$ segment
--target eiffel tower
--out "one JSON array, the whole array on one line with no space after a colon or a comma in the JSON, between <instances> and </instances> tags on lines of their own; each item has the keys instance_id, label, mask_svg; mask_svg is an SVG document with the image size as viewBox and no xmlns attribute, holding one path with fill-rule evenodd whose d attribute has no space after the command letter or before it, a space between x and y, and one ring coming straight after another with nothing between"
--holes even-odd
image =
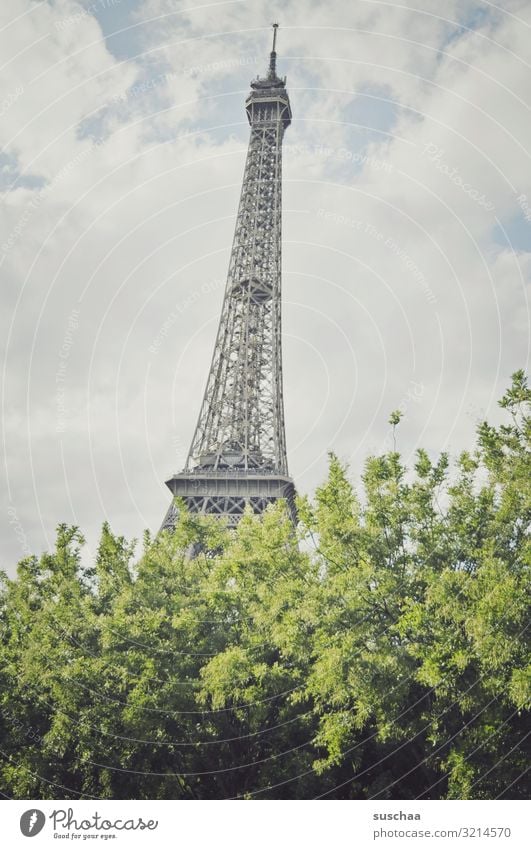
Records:
<instances>
[{"instance_id":1,"label":"eiffel tower","mask_svg":"<svg viewBox=\"0 0 531 849\"><path fill-rule=\"evenodd\" d=\"M292 119L285 78L280 78L276 71L276 43L278 24L273 24L273 42L267 76L254 79L245 106L250 128L250 137L221 317L210 370L196 427L184 470L165 481L174 496L182 500L190 512L214 515L225 520L229 527L235 527L248 505L258 515L277 499L285 499L291 518L295 520L294 485L288 473L283 402L281 343L281 175L283 136ZM173 500L160 529L174 529L178 510Z\"/></svg>"}]
</instances>

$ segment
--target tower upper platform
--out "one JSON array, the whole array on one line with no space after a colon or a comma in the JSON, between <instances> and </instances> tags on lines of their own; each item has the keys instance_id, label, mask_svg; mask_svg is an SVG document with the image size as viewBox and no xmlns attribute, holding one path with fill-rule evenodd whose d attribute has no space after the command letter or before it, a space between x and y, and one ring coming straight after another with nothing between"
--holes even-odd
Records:
<instances>
[{"instance_id":1,"label":"tower upper platform","mask_svg":"<svg viewBox=\"0 0 531 849\"><path fill-rule=\"evenodd\" d=\"M258 77L251 82L251 91L247 98L245 103L248 120L252 126L266 122L272 122L281 121L285 128L290 125L292 116L289 98L286 88L286 77L280 78L276 72L276 41L278 24L273 24L273 43L267 77Z\"/></svg>"}]
</instances>

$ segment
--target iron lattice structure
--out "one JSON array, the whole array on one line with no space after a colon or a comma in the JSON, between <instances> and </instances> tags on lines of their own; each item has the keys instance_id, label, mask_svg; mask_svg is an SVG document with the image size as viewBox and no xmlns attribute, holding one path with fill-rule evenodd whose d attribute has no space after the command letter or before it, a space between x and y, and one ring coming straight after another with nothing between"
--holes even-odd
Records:
<instances>
[{"instance_id":1,"label":"iron lattice structure","mask_svg":"<svg viewBox=\"0 0 531 849\"><path fill-rule=\"evenodd\" d=\"M293 519L295 488L288 473L284 418L281 343L281 245L282 145L284 133L291 121L291 109L285 80L276 74L276 41L277 27L275 23L268 75L253 81L246 102L246 111L251 131L221 317L210 370L197 424L184 471L166 482L175 497L181 498L191 512L215 515L225 519L230 526L236 526L248 504L258 514L279 498L285 498ZM172 501L161 529L174 528L178 512Z\"/></svg>"}]
</instances>

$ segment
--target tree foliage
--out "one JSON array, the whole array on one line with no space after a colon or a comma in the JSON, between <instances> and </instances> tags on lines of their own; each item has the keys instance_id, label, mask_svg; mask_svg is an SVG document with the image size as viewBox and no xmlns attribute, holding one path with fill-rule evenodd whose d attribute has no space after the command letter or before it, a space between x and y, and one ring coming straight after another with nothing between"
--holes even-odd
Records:
<instances>
[{"instance_id":1,"label":"tree foliage","mask_svg":"<svg viewBox=\"0 0 531 849\"><path fill-rule=\"evenodd\" d=\"M519 798L526 795L526 725L531 691L528 640L531 394L521 371L500 403L508 419L502 426L480 425L475 451L462 454L454 469L445 454L436 459L419 449L413 469L407 469L397 451L367 459L359 495L354 490L344 465L331 454L328 478L312 500L300 499L297 536L280 504L259 519L247 514L233 534L215 520L183 514L175 534L145 535L142 556L135 562L135 547L104 525L94 567L82 565L83 538L76 527L59 526L55 552L21 560L15 580L3 578L0 602L0 726L1 732L0 785L4 794L18 798Z\"/></svg>"}]
</instances>

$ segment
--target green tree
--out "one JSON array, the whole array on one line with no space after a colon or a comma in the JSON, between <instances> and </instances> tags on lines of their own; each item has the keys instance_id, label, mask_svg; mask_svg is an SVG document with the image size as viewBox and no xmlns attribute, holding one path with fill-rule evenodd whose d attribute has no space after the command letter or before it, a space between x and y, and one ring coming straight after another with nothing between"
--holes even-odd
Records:
<instances>
[{"instance_id":1,"label":"green tree","mask_svg":"<svg viewBox=\"0 0 531 849\"><path fill-rule=\"evenodd\" d=\"M530 697L529 644L530 396L524 374L518 371L500 404L507 420L499 426L482 423L474 451L463 453L454 469L445 454L435 459L419 449L413 469L407 469L395 447L400 414L391 415L395 438L392 452L367 459L358 495L338 457L330 455L328 478L312 498L299 499L299 527L296 534L281 504L259 517L246 515L233 533L214 520L182 513L175 534L145 535L142 553L104 524L94 566L84 565L79 529L60 525L54 552L21 560L15 580L3 578L0 593L0 782L3 793L18 798L466 798L520 797L525 795L525 747Z\"/></svg>"}]
</instances>

